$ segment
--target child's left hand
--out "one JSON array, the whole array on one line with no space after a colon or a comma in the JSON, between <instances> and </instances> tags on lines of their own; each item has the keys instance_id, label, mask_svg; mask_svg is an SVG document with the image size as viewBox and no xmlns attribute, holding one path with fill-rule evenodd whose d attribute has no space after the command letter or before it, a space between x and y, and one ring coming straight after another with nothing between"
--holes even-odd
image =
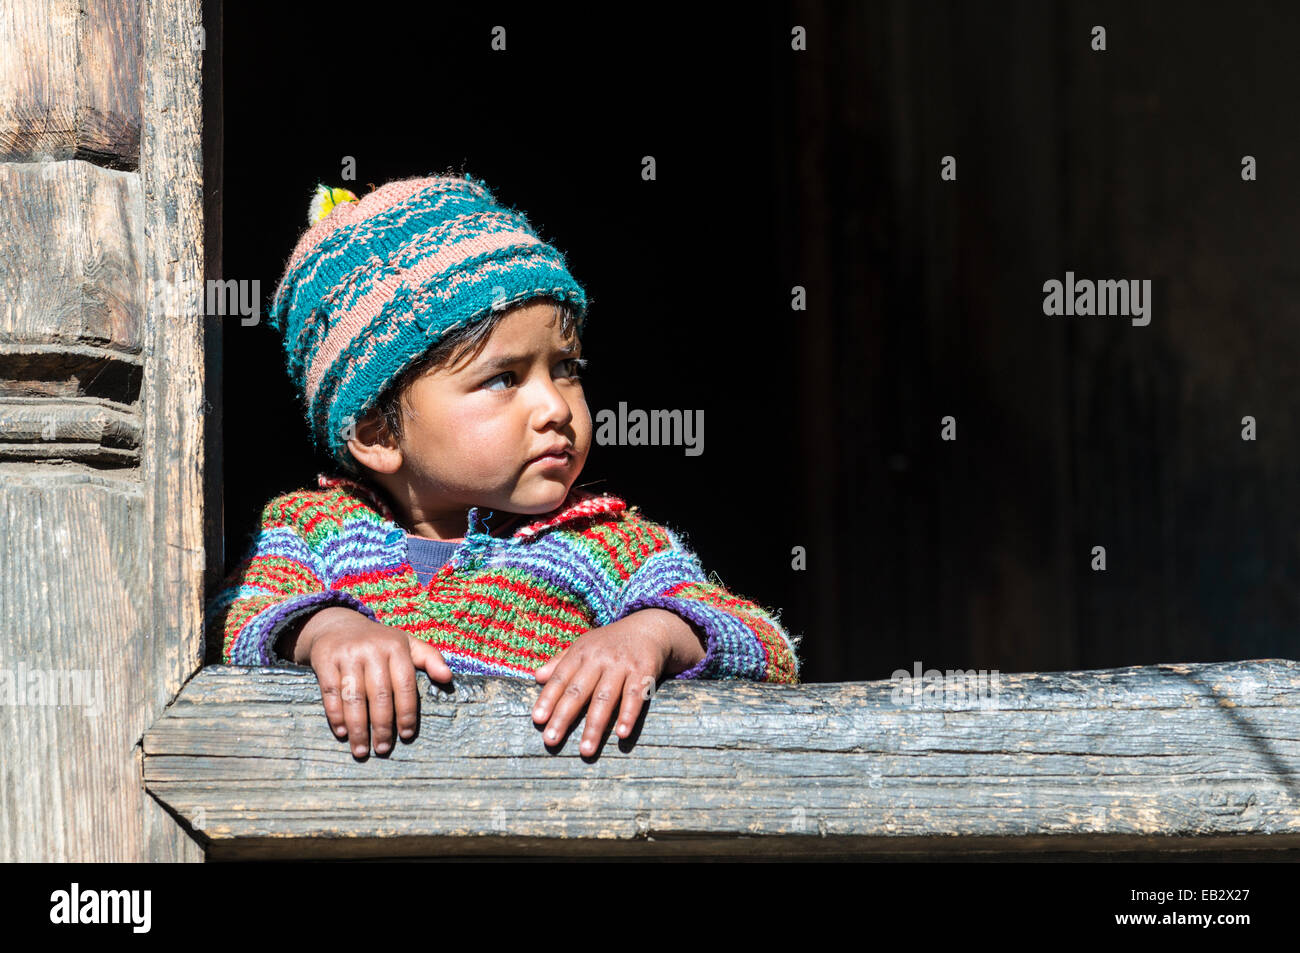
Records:
<instances>
[{"instance_id":1,"label":"child's left hand","mask_svg":"<svg viewBox=\"0 0 1300 953\"><path fill-rule=\"evenodd\" d=\"M589 704L580 750L583 755L593 755L604 737L613 710L621 703L616 733L622 740L629 736L645 701L651 697L659 677L669 668L682 672L704 658L704 648L691 625L674 613L659 609L643 609L612 623L585 633L534 673L539 684L545 685L533 709L533 722L545 725L545 744L558 745L585 706Z\"/></svg>"}]
</instances>

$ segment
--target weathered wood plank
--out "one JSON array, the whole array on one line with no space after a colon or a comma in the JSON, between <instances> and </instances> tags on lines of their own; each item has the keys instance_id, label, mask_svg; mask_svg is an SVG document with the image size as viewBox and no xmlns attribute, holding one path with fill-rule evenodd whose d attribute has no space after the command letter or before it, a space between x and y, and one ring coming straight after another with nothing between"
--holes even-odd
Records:
<instances>
[{"instance_id":1,"label":"weathered wood plank","mask_svg":"<svg viewBox=\"0 0 1300 953\"><path fill-rule=\"evenodd\" d=\"M199 845L142 787L140 736L202 662L203 539L201 486L203 365L201 295L184 293L203 278L199 0L148 0L140 4L56 2L0 5L0 54L0 75L0 152L35 161L0 164L0 410L0 620L0 773L0 859L28 861L167 861L203 859ZM78 158L134 169L114 172ZM63 687L47 701L46 681Z\"/></svg>"},{"instance_id":2,"label":"weathered wood plank","mask_svg":"<svg viewBox=\"0 0 1300 953\"><path fill-rule=\"evenodd\" d=\"M357 761L329 732L312 671L211 666L199 673L143 739L146 787L208 841L210 859L253 856L409 856L647 852L669 855L882 855L948 851L1112 851L1300 848L1300 663L1269 661L1000 676L993 710L944 705L942 696L914 707L888 681L790 686L732 682L666 682L630 744L612 739L593 761L577 754L578 726L555 755L546 750L529 714L538 688L516 680L463 676L448 694L421 676L421 732L389 757Z\"/></svg>"},{"instance_id":3,"label":"weathered wood plank","mask_svg":"<svg viewBox=\"0 0 1300 953\"><path fill-rule=\"evenodd\" d=\"M137 543L144 506L139 485L107 486L46 473L39 480L5 471L0 489L0 696L0 857L6 861L130 861L142 859L131 847L140 840L142 802L138 761L132 756L145 713L137 644L148 637L150 612L145 585L147 552Z\"/></svg>"},{"instance_id":4,"label":"weathered wood plank","mask_svg":"<svg viewBox=\"0 0 1300 953\"><path fill-rule=\"evenodd\" d=\"M7 92L0 100L0 160L83 159L126 171L136 168L140 149L141 53L141 14L146 4L116 0L8 0L0 6L0 88Z\"/></svg>"},{"instance_id":5,"label":"weathered wood plank","mask_svg":"<svg viewBox=\"0 0 1300 953\"><path fill-rule=\"evenodd\" d=\"M148 600L154 608L152 637L140 653L147 725L174 699L184 684L203 664L204 550L204 324L201 295L175 294L172 289L201 289L204 277L203 225L202 48L196 41L203 27L201 0L147 0L143 14L143 50L148 83L143 95L140 170L146 238L144 270L150 304L146 335L150 345L141 400L145 408L141 470L147 488L142 533L150 550ZM198 860L202 852L169 815L159 809L146 811L145 836L139 852L152 860Z\"/></svg>"},{"instance_id":6,"label":"weathered wood plank","mask_svg":"<svg viewBox=\"0 0 1300 953\"><path fill-rule=\"evenodd\" d=\"M0 299L5 303L0 319L0 346L41 344L97 345L109 352L141 352L145 292L139 248L144 244L143 199L138 174L104 169L78 159L41 164L0 162L0 250Z\"/></svg>"},{"instance_id":7,"label":"weathered wood plank","mask_svg":"<svg viewBox=\"0 0 1300 953\"><path fill-rule=\"evenodd\" d=\"M94 401L70 401L10 398L0 400L0 460L73 460L132 466L137 466L141 427L137 414Z\"/></svg>"}]
</instances>

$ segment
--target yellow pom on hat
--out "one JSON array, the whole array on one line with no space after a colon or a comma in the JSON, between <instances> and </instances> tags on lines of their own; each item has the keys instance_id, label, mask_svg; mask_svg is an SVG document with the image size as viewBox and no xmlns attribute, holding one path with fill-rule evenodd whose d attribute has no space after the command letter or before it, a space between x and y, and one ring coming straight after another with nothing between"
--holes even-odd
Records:
<instances>
[{"instance_id":1,"label":"yellow pom on hat","mask_svg":"<svg viewBox=\"0 0 1300 953\"><path fill-rule=\"evenodd\" d=\"M309 224L313 225L325 217L338 205L345 202L359 202L358 197L348 189L340 187L330 187L323 184L318 184L311 202L308 219Z\"/></svg>"}]
</instances>

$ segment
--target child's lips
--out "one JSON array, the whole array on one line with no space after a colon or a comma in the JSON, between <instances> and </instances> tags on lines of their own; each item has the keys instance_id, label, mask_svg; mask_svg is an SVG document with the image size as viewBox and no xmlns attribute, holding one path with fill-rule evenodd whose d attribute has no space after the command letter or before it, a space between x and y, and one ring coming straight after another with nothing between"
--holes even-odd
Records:
<instances>
[{"instance_id":1,"label":"child's lips","mask_svg":"<svg viewBox=\"0 0 1300 953\"><path fill-rule=\"evenodd\" d=\"M544 468L549 467L567 467L570 461L571 455L571 451L564 451L544 454L535 458L529 462L529 466L537 465Z\"/></svg>"}]
</instances>

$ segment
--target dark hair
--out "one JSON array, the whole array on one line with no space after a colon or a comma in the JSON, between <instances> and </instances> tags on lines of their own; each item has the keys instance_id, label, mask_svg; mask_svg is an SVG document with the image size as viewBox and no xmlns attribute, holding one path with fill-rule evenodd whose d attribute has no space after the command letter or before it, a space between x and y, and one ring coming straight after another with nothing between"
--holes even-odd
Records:
<instances>
[{"instance_id":1,"label":"dark hair","mask_svg":"<svg viewBox=\"0 0 1300 953\"><path fill-rule=\"evenodd\" d=\"M538 299L534 297L502 311L496 311L466 327L456 329L423 354L417 361L406 369L384 389L373 408L378 410L388 431L399 439L403 433L403 402L407 393L415 381L434 369L441 367L455 367L468 352L468 360L472 361L482 352L496 326L517 308L537 303ZM577 332L575 324L576 314L569 303L547 298L554 303L556 316L560 319L560 332L565 339Z\"/></svg>"}]
</instances>

